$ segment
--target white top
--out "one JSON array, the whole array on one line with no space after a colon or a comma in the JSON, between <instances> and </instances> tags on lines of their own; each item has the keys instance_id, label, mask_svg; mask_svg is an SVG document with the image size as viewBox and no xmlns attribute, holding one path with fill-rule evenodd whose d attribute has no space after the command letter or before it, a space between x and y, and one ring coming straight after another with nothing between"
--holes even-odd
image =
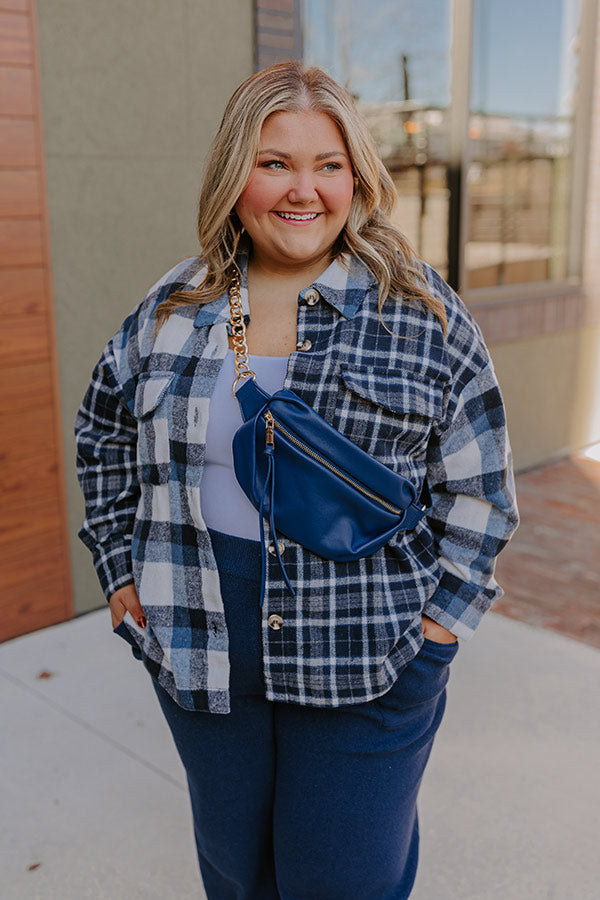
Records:
<instances>
[{"instance_id":1,"label":"white top","mask_svg":"<svg viewBox=\"0 0 600 900\"><path fill-rule=\"evenodd\" d=\"M260 538L258 512L248 499L238 484L233 467L232 439L235 433L243 422L238 402L234 397L231 389L235 374L235 355L233 350L229 350L217 378L214 391L210 399L206 440L206 456L200 488L200 498L202 515L208 527L227 534L256 540ZM271 357L248 355L249 365L256 375L258 383L262 389L271 394L283 388L289 357Z\"/></svg>"}]
</instances>

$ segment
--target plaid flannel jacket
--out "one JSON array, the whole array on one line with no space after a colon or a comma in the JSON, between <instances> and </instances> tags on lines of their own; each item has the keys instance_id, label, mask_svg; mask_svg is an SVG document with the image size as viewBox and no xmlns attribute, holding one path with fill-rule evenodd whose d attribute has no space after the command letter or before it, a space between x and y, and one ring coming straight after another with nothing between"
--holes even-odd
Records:
<instances>
[{"instance_id":1,"label":"plaid flannel jacket","mask_svg":"<svg viewBox=\"0 0 600 900\"><path fill-rule=\"evenodd\" d=\"M377 312L377 284L369 271L357 258L337 258L320 278L298 296L297 351L290 355L285 383L350 440L420 486L426 476L434 502L431 513L410 533L399 532L388 544L368 558L347 562L326 561L285 538L283 559L297 595L289 595L276 560L269 553L262 620L264 672L267 699L316 706L336 706L367 701L386 692L423 643L421 616L423 612L461 638L468 638L500 591L493 576L495 558L516 526L517 518L504 410L492 364L478 328L459 299L432 268L424 267L431 292L444 302L448 319L447 340L437 319L419 303L388 299L383 307L384 329ZM173 290L196 287L204 275L198 258L182 261L156 284L108 344L98 364L77 418L78 470L88 512L79 536L90 549L106 596L133 580L149 622L144 632L127 616L128 636L149 671L182 707L219 713L229 712L227 629L214 556L199 502L209 402L228 344L229 312L227 295L207 304L178 307L156 336L154 312ZM280 631L269 627L266 620L275 612L284 619ZM242 301L249 322L244 258Z\"/></svg>"}]
</instances>

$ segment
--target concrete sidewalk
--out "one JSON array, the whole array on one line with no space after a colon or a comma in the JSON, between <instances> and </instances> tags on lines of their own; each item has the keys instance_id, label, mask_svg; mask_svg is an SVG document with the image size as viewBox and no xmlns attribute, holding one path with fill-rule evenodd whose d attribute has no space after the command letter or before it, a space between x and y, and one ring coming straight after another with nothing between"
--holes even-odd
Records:
<instances>
[{"instance_id":1,"label":"concrete sidewalk","mask_svg":"<svg viewBox=\"0 0 600 900\"><path fill-rule=\"evenodd\" d=\"M1 787L0 852L0 899L5 900L139 900L204 897L198 878L184 775L146 674L122 641L111 633L108 610L101 610L0 646L0 783ZM600 651L561 636L489 613L474 640L462 646L453 664L448 708L425 779L421 802L422 847L420 873L411 900L597 900L600 875L598 836L600 832L598 757L600 738Z\"/></svg>"}]
</instances>

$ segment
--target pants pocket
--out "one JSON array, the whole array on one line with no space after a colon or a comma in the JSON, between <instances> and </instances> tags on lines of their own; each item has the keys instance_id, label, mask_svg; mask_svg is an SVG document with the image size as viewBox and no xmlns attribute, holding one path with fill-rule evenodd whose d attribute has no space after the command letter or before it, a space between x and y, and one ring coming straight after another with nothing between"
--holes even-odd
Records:
<instances>
[{"instance_id":1,"label":"pants pocket","mask_svg":"<svg viewBox=\"0 0 600 900\"><path fill-rule=\"evenodd\" d=\"M428 638L424 638L424 642L418 655L424 654L433 656L441 662L450 663L456 654L459 646L458 641L450 643L443 643L432 640Z\"/></svg>"},{"instance_id":2,"label":"pants pocket","mask_svg":"<svg viewBox=\"0 0 600 900\"><path fill-rule=\"evenodd\" d=\"M450 663L458 651L458 642L444 644L425 639L419 652L400 673L397 679L388 692L375 700L384 728L398 728L406 721L406 712L431 704L436 704L445 689L449 676Z\"/></svg>"}]
</instances>

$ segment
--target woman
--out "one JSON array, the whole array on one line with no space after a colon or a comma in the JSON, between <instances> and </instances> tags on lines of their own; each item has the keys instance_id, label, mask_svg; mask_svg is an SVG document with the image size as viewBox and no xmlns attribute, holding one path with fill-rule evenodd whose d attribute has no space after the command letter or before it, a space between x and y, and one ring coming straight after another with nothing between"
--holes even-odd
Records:
<instances>
[{"instance_id":1,"label":"woman","mask_svg":"<svg viewBox=\"0 0 600 900\"><path fill-rule=\"evenodd\" d=\"M208 898L358 899L408 898L415 877L418 845L416 794L445 703L445 686L458 638L468 638L500 590L493 579L494 560L517 524L502 402L490 360L479 331L461 302L434 271L415 260L409 245L389 220L395 190L347 93L321 70L288 62L257 73L238 88L228 105L207 165L199 212L200 257L180 263L155 285L107 346L93 377L77 421L80 475L88 512L80 536L93 552L116 632L128 640L149 671L187 773L200 866ZM231 390L235 372L228 294L235 273L240 279L249 362L264 390L293 389L345 437L420 488L427 480L433 509L413 530L399 532L378 552L350 563L326 560L265 526L268 549L262 585L258 512L239 488L232 467L231 438L243 421ZM278 549L294 592L288 590L278 558Z\"/></svg>"}]
</instances>

